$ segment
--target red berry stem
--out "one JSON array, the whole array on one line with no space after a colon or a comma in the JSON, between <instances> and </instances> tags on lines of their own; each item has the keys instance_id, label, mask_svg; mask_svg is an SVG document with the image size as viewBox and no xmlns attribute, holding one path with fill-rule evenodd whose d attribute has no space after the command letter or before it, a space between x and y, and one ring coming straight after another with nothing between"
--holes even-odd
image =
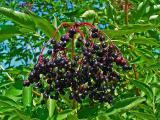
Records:
<instances>
[{"instance_id":1,"label":"red berry stem","mask_svg":"<svg viewBox=\"0 0 160 120\"><path fill-rule=\"evenodd\" d=\"M85 37L84 33L79 30L81 29L76 29L76 32L80 33L81 37L84 38L85 38Z\"/></svg>"}]
</instances>

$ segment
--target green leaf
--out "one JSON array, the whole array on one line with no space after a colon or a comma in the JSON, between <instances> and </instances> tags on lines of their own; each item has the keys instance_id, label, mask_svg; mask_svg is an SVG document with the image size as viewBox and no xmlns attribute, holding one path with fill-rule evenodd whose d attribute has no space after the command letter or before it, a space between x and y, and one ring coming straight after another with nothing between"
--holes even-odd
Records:
<instances>
[{"instance_id":1,"label":"green leaf","mask_svg":"<svg viewBox=\"0 0 160 120\"><path fill-rule=\"evenodd\" d=\"M148 31L146 30L152 29L158 27L156 28L160 27L158 25L146 24L130 24L130 25L122 27L121 29L117 30L105 30L105 33L110 36L115 37L119 37L125 35L134 33Z\"/></svg>"},{"instance_id":2,"label":"green leaf","mask_svg":"<svg viewBox=\"0 0 160 120\"><path fill-rule=\"evenodd\" d=\"M154 20L159 18L159 15L153 15L149 17L149 20Z\"/></svg>"},{"instance_id":3,"label":"green leaf","mask_svg":"<svg viewBox=\"0 0 160 120\"><path fill-rule=\"evenodd\" d=\"M66 117L74 112L74 110L68 109L69 110L65 110L59 113L58 112L57 119L55 120L62 120L66 118L68 118Z\"/></svg>"},{"instance_id":4,"label":"green leaf","mask_svg":"<svg viewBox=\"0 0 160 120\"><path fill-rule=\"evenodd\" d=\"M93 20L98 17L97 13L93 10L88 10L86 11L80 16L83 17L89 20Z\"/></svg>"},{"instance_id":5,"label":"green leaf","mask_svg":"<svg viewBox=\"0 0 160 120\"><path fill-rule=\"evenodd\" d=\"M4 26L0 26L0 41L1 41L14 36L19 34L20 32L18 28L18 27L11 25L2 25Z\"/></svg>"},{"instance_id":6,"label":"green leaf","mask_svg":"<svg viewBox=\"0 0 160 120\"><path fill-rule=\"evenodd\" d=\"M147 4L148 4L148 0L145 0L139 4L137 10L134 15L134 18L136 21L142 17L146 12Z\"/></svg>"},{"instance_id":7,"label":"green leaf","mask_svg":"<svg viewBox=\"0 0 160 120\"><path fill-rule=\"evenodd\" d=\"M155 116L152 114L140 112L134 111L129 112L137 117L137 118L145 120L156 120Z\"/></svg>"},{"instance_id":8,"label":"green leaf","mask_svg":"<svg viewBox=\"0 0 160 120\"><path fill-rule=\"evenodd\" d=\"M2 14L11 19L15 22L29 29L35 30L35 25L31 17L27 14L21 12L15 11L11 9L3 7L0 7L0 14Z\"/></svg>"},{"instance_id":9,"label":"green leaf","mask_svg":"<svg viewBox=\"0 0 160 120\"><path fill-rule=\"evenodd\" d=\"M49 114L50 119L53 115L56 107L56 101L54 99L50 99L50 97L47 102L47 105L49 113Z\"/></svg>"},{"instance_id":10,"label":"green leaf","mask_svg":"<svg viewBox=\"0 0 160 120\"><path fill-rule=\"evenodd\" d=\"M43 18L38 16L35 14L29 11L28 12L29 14L32 19L38 28L40 28L48 37L52 37L55 30L55 28L50 22Z\"/></svg>"},{"instance_id":11,"label":"green leaf","mask_svg":"<svg viewBox=\"0 0 160 120\"><path fill-rule=\"evenodd\" d=\"M146 100L144 97L130 97L132 98L127 98L117 102L113 105L114 106L109 109L104 113L101 114L107 116L112 115L116 113L122 113L129 110L138 105Z\"/></svg>"},{"instance_id":12,"label":"green leaf","mask_svg":"<svg viewBox=\"0 0 160 120\"><path fill-rule=\"evenodd\" d=\"M25 28L29 28L25 30L24 29L20 31L23 32L21 31L25 32L30 30L29 29L33 31L37 30L34 28L37 27L41 29L47 36L52 37L53 35L54 30L55 30L54 26L52 26L50 22L49 22L45 19L36 15L33 13L29 11L25 11L29 14L26 14L21 12L15 11L11 9L2 7L0 7L0 13L6 16L11 19Z\"/></svg>"},{"instance_id":13,"label":"green leaf","mask_svg":"<svg viewBox=\"0 0 160 120\"><path fill-rule=\"evenodd\" d=\"M146 94L149 101L152 102L153 100L153 94L152 90L149 86L144 83L137 80L132 80L134 81L131 81L134 85L140 89Z\"/></svg>"},{"instance_id":14,"label":"green leaf","mask_svg":"<svg viewBox=\"0 0 160 120\"><path fill-rule=\"evenodd\" d=\"M23 103L24 107L28 107L27 106L31 107L32 105L32 86L28 86L30 87L23 87Z\"/></svg>"},{"instance_id":15,"label":"green leaf","mask_svg":"<svg viewBox=\"0 0 160 120\"><path fill-rule=\"evenodd\" d=\"M5 90L5 96L9 97L10 98L15 101L17 101L21 99L21 97L20 97L22 94L22 90L18 89L13 86L9 87L9 89Z\"/></svg>"},{"instance_id":16,"label":"green leaf","mask_svg":"<svg viewBox=\"0 0 160 120\"><path fill-rule=\"evenodd\" d=\"M0 88L1 88L5 87L14 83L15 82L9 81L4 81L6 82L1 82L0 84Z\"/></svg>"},{"instance_id":17,"label":"green leaf","mask_svg":"<svg viewBox=\"0 0 160 120\"><path fill-rule=\"evenodd\" d=\"M155 46L159 47L160 45L160 44L156 39L152 38L151 38L139 37L141 38L133 39L129 42L138 43L136 44L141 44L151 46Z\"/></svg>"},{"instance_id":18,"label":"green leaf","mask_svg":"<svg viewBox=\"0 0 160 120\"><path fill-rule=\"evenodd\" d=\"M78 112L78 117L79 119L88 118L92 117L92 118L96 116L97 116L98 112L98 105L94 105L96 106L82 106Z\"/></svg>"},{"instance_id":19,"label":"green leaf","mask_svg":"<svg viewBox=\"0 0 160 120\"><path fill-rule=\"evenodd\" d=\"M10 112L15 110L15 108L10 106L11 107L0 107L0 114L4 114L6 112Z\"/></svg>"},{"instance_id":20,"label":"green leaf","mask_svg":"<svg viewBox=\"0 0 160 120\"><path fill-rule=\"evenodd\" d=\"M131 61L130 64L140 64L144 62L144 61L141 56L138 56L138 57Z\"/></svg>"},{"instance_id":21,"label":"green leaf","mask_svg":"<svg viewBox=\"0 0 160 120\"><path fill-rule=\"evenodd\" d=\"M21 108L16 102L9 98L5 96L0 96L0 106L4 106L5 107L9 106L14 107L18 109Z\"/></svg>"}]
</instances>

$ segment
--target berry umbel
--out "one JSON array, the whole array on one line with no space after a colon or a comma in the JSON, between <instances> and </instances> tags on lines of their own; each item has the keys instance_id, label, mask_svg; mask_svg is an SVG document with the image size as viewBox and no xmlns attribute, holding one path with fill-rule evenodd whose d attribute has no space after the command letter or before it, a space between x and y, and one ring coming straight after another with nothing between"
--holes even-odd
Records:
<instances>
[{"instance_id":1,"label":"berry umbel","mask_svg":"<svg viewBox=\"0 0 160 120\"><path fill-rule=\"evenodd\" d=\"M47 42L40 53L39 58L33 69L29 75L28 80L24 80L24 86L28 86L33 83L36 89L43 94L44 100L49 98L57 100L60 99L60 95L69 94L69 99L74 99L79 102L81 102L85 99L90 99L93 101L107 102L110 103L114 100L114 92L119 84L123 81L120 75L116 69L122 68L122 70L130 70L131 68L116 45L110 40L106 41L105 34L99 30L93 25L87 22L84 22L69 24L65 22L60 25L56 30L52 39ZM60 40L56 40L56 34L62 26L64 27L68 27L68 31L60 37L59 36ZM46 55L43 55L43 51L47 46L51 46ZM90 27L86 32L82 32L81 26L86 26Z\"/></svg>"}]
</instances>

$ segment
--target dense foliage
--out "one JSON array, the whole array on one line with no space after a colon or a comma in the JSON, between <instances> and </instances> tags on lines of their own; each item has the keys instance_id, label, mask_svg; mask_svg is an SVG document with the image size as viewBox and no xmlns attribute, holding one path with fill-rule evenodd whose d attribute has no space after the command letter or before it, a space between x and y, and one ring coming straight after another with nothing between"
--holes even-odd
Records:
<instances>
[{"instance_id":1,"label":"dense foliage","mask_svg":"<svg viewBox=\"0 0 160 120\"><path fill-rule=\"evenodd\" d=\"M37 120L60 120L65 119L69 120L86 119L108 119L106 120L136 119L155 120L160 118L160 71L160 25L159 27L160 4L158 0L145 0L141 1L135 0L118 0L114 1L93 0L86 1L76 0L71 1L67 0L63 2L59 0L45 0L41 2L37 0L31 1L22 1L14 0L10 1L6 0L1 0L0 5L0 72L0 119L5 120L17 120L22 119L26 120L30 119ZM58 101L47 96L46 103L42 104L43 95L32 85L28 86L27 81L23 87L23 81L27 80L31 70L33 69L38 59L41 49L53 35L57 27L63 22L73 23L74 22L89 22L105 33L107 45L114 44L127 60L130 65L132 65L132 70L128 71L124 71L120 68L116 67L114 68L121 76L123 82L112 94L115 96L112 103L105 102L93 101L89 99L85 99L77 103L75 100L69 99L69 93L59 95L60 99ZM66 27L59 29L55 38L57 41L67 31ZM94 49L103 49L101 42L98 42ZM88 27L84 27L83 30L86 34ZM44 52L44 56L47 56L47 48ZM73 46L71 44L67 44L68 48ZM95 54L93 58L99 59ZM67 55L72 57L72 52ZM81 82L81 75L78 82ZM80 37L76 33L76 38ZM77 46L77 40L75 42L75 46ZM80 49L77 49L82 55ZM82 45L81 42L78 47ZM63 71L65 76L65 71Z\"/></svg>"}]
</instances>

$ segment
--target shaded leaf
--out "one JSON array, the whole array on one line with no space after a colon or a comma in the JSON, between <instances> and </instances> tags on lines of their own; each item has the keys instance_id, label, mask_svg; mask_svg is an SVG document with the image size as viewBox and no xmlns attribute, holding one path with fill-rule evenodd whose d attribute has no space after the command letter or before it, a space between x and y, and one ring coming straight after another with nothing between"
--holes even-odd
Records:
<instances>
[{"instance_id":1,"label":"shaded leaf","mask_svg":"<svg viewBox=\"0 0 160 120\"><path fill-rule=\"evenodd\" d=\"M78 112L78 117L79 119L86 118L93 117L97 116L98 112L98 105L94 105L96 106L82 106Z\"/></svg>"}]
</instances>

